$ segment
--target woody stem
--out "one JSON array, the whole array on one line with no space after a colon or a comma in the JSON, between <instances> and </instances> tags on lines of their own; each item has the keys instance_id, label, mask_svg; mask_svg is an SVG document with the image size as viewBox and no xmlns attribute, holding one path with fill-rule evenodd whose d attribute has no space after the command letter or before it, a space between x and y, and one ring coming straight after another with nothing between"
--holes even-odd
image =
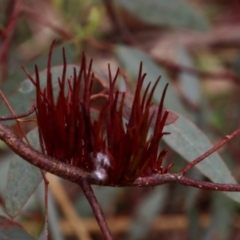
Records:
<instances>
[{"instance_id":1,"label":"woody stem","mask_svg":"<svg viewBox=\"0 0 240 240\"><path fill-rule=\"evenodd\" d=\"M79 183L84 193L90 204L95 215L97 221L106 240L112 240L112 237L109 230L105 219L102 211L91 187L88 181L86 180L81 180L80 183Z\"/></svg>"}]
</instances>

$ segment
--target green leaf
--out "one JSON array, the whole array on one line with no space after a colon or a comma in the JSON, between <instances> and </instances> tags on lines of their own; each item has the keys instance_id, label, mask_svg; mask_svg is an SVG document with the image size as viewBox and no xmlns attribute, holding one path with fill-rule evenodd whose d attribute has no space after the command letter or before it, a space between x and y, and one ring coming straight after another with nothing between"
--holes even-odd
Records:
<instances>
[{"instance_id":1,"label":"green leaf","mask_svg":"<svg viewBox=\"0 0 240 240\"><path fill-rule=\"evenodd\" d=\"M140 62L143 61L143 72L147 73L143 86L145 89L149 82L152 82L152 86L157 78L161 75L161 79L155 90L154 97L155 103L158 104L161 98L163 89L167 83L170 83L170 80L167 75L164 69L159 66L143 52L139 50L129 47L118 45L114 50L116 55L120 62L124 70L128 72L132 78L132 79L136 84L138 75ZM164 103L164 107L168 109L177 113L182 113L186 114L186 111L180 100L173 89L171 85L169 85L165 99Z\"/></svg>"},{"instance_id":2,"label":"green leaf","mask_svg":"<svg viewBox=\"0 0 240 240\"><path fill-rule=\"evenodd\" d=\"M15 217L19 212L32 194L42 179L42 176L40 170L27 162L17 155L12 155L8 175L8 179L7 186L5 192L5 201L7 214L12 217ZM38 150L40 149L38 137L38 132L36 127L34 130L30 131L27 135L28 138L32 147Z\"/></svg>"},{"instance_id":3,"label":"green leaf","mask_svg":"<svg viewBox=\"0 0 240 240\"><path fill-rule=\"evenodd\" d=\"M171 134L163 137L164 141L175 151L179 154L185 159L189 162L193 161L195 159L213 147L213 146L209 140L202 131L198 129L195 125L184 117L180 115L178 119L175 123L165 127L164 130L171 133ZM231 173L222 159L217 152L215 152L203 161L196 165L196 167L201 173L207 177L212 181L216 183L223 183L236 184L236 181L233 177ZM238 202L240 202L240 193L226 193L229 197Z\"/></svg>"},{"instance_id":4,"label":"green leaf","mask_svg":"<svg viewBox=\"0 0 240 240\"><path fill-rule=\"evenodd\" d=\"M194 30L203 31L207 31L209 27L208 21L195 7L191 6L189 2L182 0L147 0L149 1L143 0L115 0L118 4L124 8L144 22L155 25L165 26L169 27L180 28L186 28Z\"/></svg>"},{"instance_id":5,"label":"green leaf","mask_svg":"<svg viewBox=\"0 0 240 240\"><path fill-rule=\"evenodd\" d=\"M34 238L25 231L20 225L13 221L5 217L1 216L0 217L0 239L3 240L34 240Z\"/></svg>"}]
</instances>

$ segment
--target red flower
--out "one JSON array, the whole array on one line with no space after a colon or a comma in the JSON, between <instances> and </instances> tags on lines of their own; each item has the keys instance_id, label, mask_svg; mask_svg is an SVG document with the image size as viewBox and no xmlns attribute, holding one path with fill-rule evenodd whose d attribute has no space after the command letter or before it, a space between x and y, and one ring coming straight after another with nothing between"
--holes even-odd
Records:
<instances>
[{"instance_id":1,"label":"red flower","mask_svg":"<svg viewBox=\"0 0 240 240\"><path fill-rule=\"evenodd\" d=\"M38 68L35 69L36 76L36 80L30 79L36 86L36 104L37 119L41 148L44 153L57 159L80 168L93 174L99 182L104 181L112 185L123 184L130 181L134 181L137 177L146 176L157 173L163 174L167 172L170 166L163 168L162 162L167 152L166 148L159 152L159 144L162 137L164 135L163 128L168 117L168 111L163 111L163 102L167 87L165 88L157 111L153 111L152 99L154 91L158 83L159 78L151 89L150 83L144 92L143 96L141 96L142 85L146 74L142 74L142 63L139 72L138 81L130 113L126 122L124 119L125 99L125 94L115 90L115 85L118 75L118 71L113 78L109 66L109 89L105 90L106 102L98 111L98 117L94 119L92 115L92 88L94 76L91 70L92 60L87 67L85 56L83 54L79 74L74 68L72 79L66 79L66 63L64 51L63 52L64 63L62 75L59 79L59 92L56 100L54 99L51 72L51 61L52 47L50 50L47 73L47 83L43 91L40 87ZM154 130L152 136L149 136L149 129L154 124Z\"/></svg>"}]
</instances>

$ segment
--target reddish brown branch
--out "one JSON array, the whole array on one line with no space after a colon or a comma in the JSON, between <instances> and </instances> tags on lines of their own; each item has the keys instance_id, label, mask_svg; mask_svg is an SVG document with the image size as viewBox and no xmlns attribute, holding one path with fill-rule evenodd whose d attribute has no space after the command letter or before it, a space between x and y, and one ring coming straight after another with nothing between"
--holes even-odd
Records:
<instances>
[{"instance_id":1,"label":"reddish brown branch","mask_svg":"<svg viewBox=\"0 0 240 240\"><path fill-rule=\"evenodd\" d=\"M162 174L164 175L157 174L150 177L140 178L136 179L133 183L129 183L128 186L141 186L139 187L148 186L156 186L168 183L176 183L187 186L208 190L218 191L235 192L240 192L240 185L238 184L225 184L208 182L194 179L183 176L180 174L173 174L167 173L169 174Z\"/></svg>"},{"instance_id":2,"label":"reddish brown branch","mask_svg":"<svg viewBox=\"0 0 240 240\"><path fill-rule=\"evenodd\" d=\"M32 105L31 109L27 112L22 114L19 114L15 115L15 114L11 116L1 116L0 119L2 121L10 120L14 120L25 117L31 115L34 111L35 113L35 105ZM0 96L1 94L1 89L0 91Z\"/></svg>"},{"instance_id":3,"label":"reddish brown branch","mask_svg":"<svg viewBox=\"0 0 240 240\"><path fill-rule=\"evenodd\" d=\"M87 199L91 206L97 221L106 240L112 240L112 238L105 219L103 215L103 213L99 205L91 187L89 183L85 180L84 180L80 182L80 185Z\"/></svg>"},{"instance_id":4,"label":"reddish brown branch","mask_svg":"<svg viewBox=\"0 0 240 240\"><path fill-rule=\"evenodd\" d=\"M210 155L215 152L229 141L233 138L240 133L240 127L238 130L234 131L231 135L227 135L224 140L223 140L212 148L205 153L200 156L194 160L184 167L180 173L181 174L183 175L187 173L189 170L202 161Z\"/></svg>"},{"instance_id":5,"label":"reddish brown branch","mask_svg":"<svg viewBox=\"0 0 240 240\"><path fill-rule=\"evenodd\" d=\"M74 182L81 185L83 180L91 184L110 186L106 183L99 183L98 179L94 178L92 174L86 172L69 164L65 164L50 157L42 154L33 149L28 145L16 136L11 130L0 121L0 139L6 143L14 152L33 165L67 180ZM160 185L168 183L178 183L183 185L190 186L198 188L219 191L223 191L234 192L232 191L240 192L240 184L225 184L206 182L188 178L182 175L182 173L174 174L166 173L168 174L156 174L149 177L139 178L132 182L120 186L118 187L135 186L143 187L146 186L153 186ZM230 136L236 135L240 130L238 130ZM215 150L219 148L218 144ZM222 141L220 145L223 145ZM225 143L227 142L225 138Z\"/></svg>"},{"instance_id":6,"label":"reddish brown branch","mask_svg":"<svg viewBox=\"0 0 240 240\"><path fill-rule=\"evenodd\" d=\"M90 182L95 180L92 175L83 171L79 168L73 167L72 165L63 163L56 160L50 157L44 155L37 151L33 149L27 144L18 137L6 126L0 121L0 139L6 143L15 153L27 161L31 164L39 168L61 177L70 181L77 183L82 179L88 179Z\"/></svg>"}]
</instances>

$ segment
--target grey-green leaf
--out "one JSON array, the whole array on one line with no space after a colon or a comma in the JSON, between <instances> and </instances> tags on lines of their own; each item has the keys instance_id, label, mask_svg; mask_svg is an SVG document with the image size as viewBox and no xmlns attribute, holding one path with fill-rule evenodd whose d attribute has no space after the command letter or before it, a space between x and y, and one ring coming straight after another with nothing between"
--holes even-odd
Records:
<instances>
[{"instance_id":1,"label":"grey-green leaf","mask_svg":"<svg viewBox=\"0 0 240 240\"><path fill-rule=\"evenodd\" d=\"M143 52L139 50L135 49L131 47L127 47L122 45L115 46L115 51L116 55L127 74L128 72L136 84L138 75L140 62L143 62L143 72L147 73L143 86L145 89L149 82L152 82L152 86L160 75L161 79L157 86L154 95L154 99L157 105L161 98L163 90L166 84L170 82L169 78L167 74L164 69L159 66ZM177 113L182 113L186 114L186 111L171 85L169 85L168 88L164 103L164 107L168 109Z\"/></svg>"},{"instance_id":2,"label":"grey-green leaf","mask_svg":"<svg viewBox=\"0 0 240 240\"><path fill-rule=\"evenodd\" d=\"M235 216L237 209L237 204L236 204L220 192L215 192L210 195L212 195L211 216L211 220L207 229L206 230L205 235L202 239L206 240L217 239L222 240L226 240L231 239L232 233L233 228L235 220Z\"/></svg>"},{"instance_id":3,"label":"grey-green leaf","mask_svg":"<svg viewBox=\"0 0 240 240\"><path fill-rule=\"evenodd\" d=\"M177 121L170 125L165 127L164 130L172 133L164 137L164 141L175 151L180 154L183 158L190 162L207 151L213 147L212 143L209 140L202 131L197 128L194 124L184 117L180 115ZM196 167L201 173L207 177L212 181L216 183L223 183L236 184L236 181L229 170L224 162L217 152L215 152L203 161L196 165ZM229 197L238 202L240 202L240 193L226 193Z\"/></svg>"},{"instance_id":4,"label":"grey-green leaf","mask_svg":"<svg viewBox=\"0 0 240 240\"><path fill-rule=\"evenodd\" d=\"M199 77L184 72L179 74L179 87L185 99L195 106L199 107L201 104L202 99L201 98L201 88L200 81ZM177 62L185 67L194 68L193 60L185 47L178 47L176 50Z\"/></svg>"},{"instance_id":5,"label":"grey-green leaf","mask_svg":"<svg viewBox=\"0 0 240 240\"><path fill-rule=\"evenodd\" d=\"M193 160L208 150L213 146L206 136L191 122L182 116L174 123L165 127L165 131L172 133L164 137L164 141L175 151L179 153L182 157L188 161L192 161ZM167 82L169 82L168 76L166 75L165 71L158 66L144 53L138 50L129 47L121 46L117 46L115 49L115 53L122 64L125 70L129 73L137 80L137 76L139 67L139 62L142 61L144 70L147 74L146 81L144 82L145 88L149 81L154 81L161 74L161 80L154 95L154 97L158 102L161 97L162 90ZM214 182L223 183L236 183L230 172L220 156L216 152L197 166L200 171ZM166 108L182 114L187 115L186 111L180 101L180 100L170 85L167 92L164 105ZM236 201L240 201L240 193L228 193L226 194Z\"/></svg>"},{"instance_id":6,"label":"grey-green leaf","mask_svg":"<svg viewBox=\"0 0 240 240\"><path fill-rule=\"evenodd\" d=\"M179 28L185 28L193 30L203 31L207 31L209 27L208 19L202 14L188 2L184 0L139 0L115 0L118 4L143 21L150 24L170 27Z\"/></svg>"},{"instance_id":7,"label":"grey-green leaf","mask_svg":"<svg viewBox=\"0 0 240 240\"><path fill-rule=\"evenodd\" d=\"M0 239L3 240L34 240L34 238L25 231L20 225L9 219L5 217L1 216L0 217Z\"/></svg>"},{"instance_id":8,"label":"grey-green leaf","mask_svg":"<svg viewBox=\"0 0 240 240\"><path fill-rule=\"evenodd\" d=\"M17 114L21 114L28 111L31 107L35 99L35 88L29 79L27 79L26 75L22 69L19 69L1 85L1 90L7 98L9 103L16 113ZM52 66L62 64L63 60L62 59L62 48L64 47L66 51L66 56L68 60L72 62L76 55L76 49L75 45L71 44L64 44L63 46L55 47L52 58ZM34 73L34 65L37 65L40 72L41 81L44 87L46 81L46 71L40 71L41 70L46 68L47 64L47 60L48 56L42 56L25 66L25 68L30 74ZM0 98L0 112L1 116L7 116L11 115L10 111L9 111L4 102ZM58 77L62 77L62 72L57 70L58 67L53 67L53 71L59 73ZM6 121L5 124L9 126L15 122L13 121ZM62 66L59 66L59 70L60 68L62 71ZM72 73L72 66L71 68L71 75ZM32 75L35 76L35 74Z\"/></svg>"},{"instance_id":9,"label":"grey-green leaf","mask_svg":"<svg viewBox=\"0 0 240 240\"><path fill-rule=\"evenodd\" d=\"M132 225L131 226L128 239L145 239L151 227L154 220L157 216L163 209L165 205L167 196L167 187L165 186L160 186L153 189L152 190L149 194L145 196L137 207L135 216L135 220L134 220Z\"/></svg>"},{"instance_id":10,"label":"grey-green leaf","mask_svg":"<svg viewBox=\"0 0 240 240\"><path fill-rule=\"evenodd\" d=\"M7 186L5 192L5 201L7 214L12 217L16 216L22 208L36 188L41 181L42 177L40 170L27 162L17 155L13 154L10 160L11 160L8 175L8 179ZM38 133L37 129L35 129L30 132L27 135L28 138L32 147L39 150L39 146Z\"/></svg>"},{"instance_id":11,"label":"grey-green leaf","mask_svg":"<svg viewBox=\"0 0 240 240\"><path fill-rule=\"evenodd\" d=\"M30 110L32 105L35 101L35 87L33 83L28 79L22 80L18 86L13 94L8 97L8 101L11 106L17 114L25 113L26 112ZM58 78L62 76L63 65L59 65L51 68L52 77L52 81L55 95L59 91ZM41 86L43 89L46 85L47 71L47 69L45 69L41 71L40 70L39 74ZM73 70L75 66L78 72L79 68L77 65L68 64L67 67L66 73L66 77L69 78L74 75L73 74ZM0 105L0 111L2 116L7 115L11 115L8 109L4 104ZM6 121L6 125L10 125L15 121ZM35 79L35 74L33 74L33 78ZM21 101L18 100L20 99Z\"/></svg>"}]
</instances>

